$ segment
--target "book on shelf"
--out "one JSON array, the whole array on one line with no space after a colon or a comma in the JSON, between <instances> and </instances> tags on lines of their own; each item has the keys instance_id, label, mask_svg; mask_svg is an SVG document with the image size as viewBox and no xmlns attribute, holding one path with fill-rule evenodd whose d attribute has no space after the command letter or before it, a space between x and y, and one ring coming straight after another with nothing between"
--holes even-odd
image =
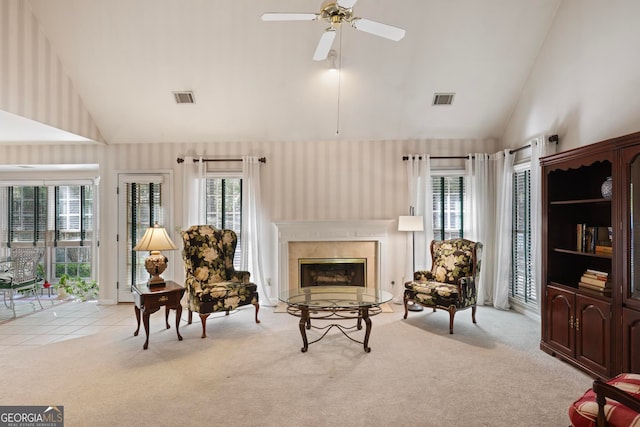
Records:
<instances>
[{"instance_id":1,"label":"book on shelf","mask_svg":"<svg viewBox=\"0 0 640 427\"><path fill-rule=\"evenodd\" d=\"M585 272L585 274L593 275L598 277L601 278L608 278L609 273L608 272L591 269L586 269Z\"/></svg>"},{"instance_id":2,"label":"book on shelf","mask_svg":"<svg viewBox=\"0 0 640 427\"><path fill-rule=\"evenodd\" d=\"M579 253L584 251L585 243L585 234L586 224L577 224L576 229L576 249Z\"/></svg>"},{"instance_id":3,"label":"book on shelf","mask_svg":"<svg viewBox=\"0 0 640 427\"><path fill-rule=\"evenodd\" d=\"M592 226L585 223L576 224L576 250L580 252L595 253L607 254L612 252L612 227Z\"/></svg>"},{"instance_id":4,"label":"book on shelf","mask_svg":"<svg viewBox=\"0 0 640 427\"><path fill-rule=\"evenodd\" d=\"M580 282L586 284L597 287L598 288L610 288L612 283L608 280L603 280L595 278L590 277L583 275L580 280Z\"/></svg>"},{"instance_id":5,"label":"book on shelf","mask_svg":"<svg viewBox=\"0 0 640 427\"><path fill-rule=\"evenodd\" d=\"M599 288L601 289L585 286L587 285L583 283L579 283L579 288L582 292L593 295L602 296L611 296L611 292L612 292L610 288Z\"/></svg>"},{"instance_id":6,"label":"book on shelf","mask_svg":"<svg viewBox=\"0 0 640 427\"><path fill-rule=\"evenodd\" d=\"M598 254L612 254L612 247L610 246L606 246L596 245L595 248L595 253Z\"/></svg>"}]
</instances>

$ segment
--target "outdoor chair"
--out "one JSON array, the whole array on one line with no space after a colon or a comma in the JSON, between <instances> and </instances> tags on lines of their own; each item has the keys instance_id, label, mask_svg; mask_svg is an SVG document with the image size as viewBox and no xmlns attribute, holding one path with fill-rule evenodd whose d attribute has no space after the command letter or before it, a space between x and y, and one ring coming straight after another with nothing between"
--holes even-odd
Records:
<instances>
[{"instance_id":1,"label":"outdoor chair","mask_svg":"<svg viewBox=\"0 0 640 427\"><path fill-rule=\"evenodd\" d=\"M237 237L235 231L217 229L209 225L197 225L191 227L182 233L184 248L182 253L186 272L185 287L185 292L188 311L188 324L192 324L192 313L197 312L200 316L202 324L202 338L206 338L206 320L212 312L224 312L228 315L230 311L252 303L255 307L255 323L261 323L258 319L259 304L256 284L250 282L250 273L246 271L235 271L233 264L234 255L237 243Z\"/></svg>"},{"instance_id":2,"label":"outdoor chair","mask_svg":"<svg viewBox=\"0 0 640 427\"><path fill-rule=\"evenodd\" d=\"M433 263L431 271L415 271L414 280L405 284L404 299L404 319L407 318L409 302L426 307L445 310L449 312L449 333L453 335L453 324L455 315L457 311L471 308L473 324L475 322L477 291L476 286L479 276L482 244L465 239L460 238L442 241L432 241L430 246Z\"/></svg>"},{"instance_id":3,"label":"outdoor chair","mask_svg":"<svg viewBox=\"0 0 640 427\"><path fill-rule=\"evenodd\" d=\"M41 309L43 308L42 304L39 298L38 289L42 278L38 276L37 269L38 263L42 255L42 249L30 247L28 248L11 248L10 259L0 262L0 290L3 294L4 302L6 307L12 310L14 319L16 317L15 298L19 293L33 293Z\"/></svg>"}]
</instances>

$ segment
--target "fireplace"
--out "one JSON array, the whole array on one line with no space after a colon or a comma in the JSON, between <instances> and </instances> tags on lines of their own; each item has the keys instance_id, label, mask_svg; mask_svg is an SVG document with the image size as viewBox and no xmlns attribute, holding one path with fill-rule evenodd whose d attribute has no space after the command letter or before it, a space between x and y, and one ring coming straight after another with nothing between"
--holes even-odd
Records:
<instances>
[{"instance_id":1,"label":"fireplace","mask_svg":"<svg viewBox=\"0 0 640 427\"><path fill-rule=\"evenodd\" d=\"M320 281L326 284L345 285L357 284L357 286L370 287L376 287L378 280L377 268L378 262L378 243L374 241L308 241L304 242L289 242L288 247L289 258L288 267L288 274L290 287L305 287L314 281L318 282L318 278L311 278L311 272L319 276ZM360 274L355 270L361 270ZM301 280L305 280L304 285Z\"/></svg>"},{"instance_id":2,"label":"fireplace","mask_svg":"<svg viewBox=\"0 0 640 427\"><path fill-rule=\"evenodd\" d=\"M298 260L299 281L300 287L321 286L365 286L366 282L366 272L367 258L302 258Z\"/></svg>"},{"instance_id":3,"label":"fireplace","mask_svg":"<svg viewBox=\"0 0 640 427\"><path fill-rule=\"evenodd\" d=\"M285 289L297 289L308 284L311 279L303 276L310 273L304 272L311 260L319 260L313 268L321 275L320 279L325 283L333 281L340 285L352 286L356 285L380 289L385 281L387 234L395 225L394 220L361 220L357 221L289 221L275 223L278 241L278 286L281 291ZM349 268L354 270L344 271L344 263L355 264Z\"/></svg>"}]
</instances>

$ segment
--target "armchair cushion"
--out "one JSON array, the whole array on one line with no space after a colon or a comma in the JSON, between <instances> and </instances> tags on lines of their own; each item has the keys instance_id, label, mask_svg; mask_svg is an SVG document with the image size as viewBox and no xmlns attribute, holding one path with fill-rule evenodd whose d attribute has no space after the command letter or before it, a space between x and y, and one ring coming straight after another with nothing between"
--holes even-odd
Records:
<instances>
[{"instance_id":1,"label":"armchair cushion","mask_svg":"<svg viewBox=\"0 0 640 427\"><path fill-rule=\"evenodd\" d=\"M440 282L453 284L457 283L459 278L470 276L475 269L474 260L475 242L464 239L451 239L432 243L432 259L433 261L432 270L427 272L416 272L413 277L417 280L423 280L415 276L419 274L426 280L434 280Z\"/></svg>"}]
</instances>

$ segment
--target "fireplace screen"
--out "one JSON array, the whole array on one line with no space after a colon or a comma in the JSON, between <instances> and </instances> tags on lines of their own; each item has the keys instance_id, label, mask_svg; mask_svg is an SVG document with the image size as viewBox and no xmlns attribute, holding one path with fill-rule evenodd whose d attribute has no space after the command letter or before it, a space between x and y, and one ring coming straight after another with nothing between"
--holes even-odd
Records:
<instances>
[{"instance_id":1,"label":"fireplace screen","mask_svg":"<svg viewBox=\"0 0 640 427\"><path fill-rule=\"evenodd\" d=\"M303 258L299 260L299 282L301 287L318 286L366 286L366 258Z\"/></svg>"}]
</instances>

